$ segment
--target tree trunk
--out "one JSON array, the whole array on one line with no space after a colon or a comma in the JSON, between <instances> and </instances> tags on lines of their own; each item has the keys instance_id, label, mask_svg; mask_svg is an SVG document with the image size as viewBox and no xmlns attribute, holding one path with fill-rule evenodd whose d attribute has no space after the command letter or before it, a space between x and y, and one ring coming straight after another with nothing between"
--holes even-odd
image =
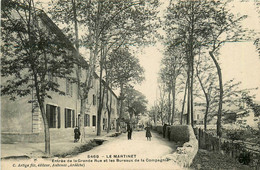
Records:
<instances>
[{"instance_id":1,"label":"tree trunk","mask_svg":"<svg viewBox=\"0 0 260 170\"><path fill-rule=\"evenodd\" d=\"M198 72L199 74L198 69L196 66L197 75L197 79L198 77L199 82L204 94L206 101L206 109L204 117L204 128L205 132L207 128L207 118L209 107L209 98L208 94L207 94L205 89L200 78Z\"/></svg>"},{"instance_id":2,"label":"tree trunk","mask_svg":"<svg viewBox=\"0 0 260 170\"><path fill-rule=\"evenodd\" d=\"M104 100L105 87L104 86L102 90L102 85L103 69L103 64L104 58L103 53L103 49L102 47L101 54L100 68L99 83L99 95L98 93L99 97L98 109L97 118L97 136L100 136L101 134L101 128L102 130L101 124L101 120L102 112L103 108Z\"/></svg>"},{"instance_id":3,"label":"tree trunk","mask_svg":"<svg viewBox=\"0 0 260 170\"><path fill-rule=\"evenodd\" d=\"M78 122L79 120L79 129L81 134L80 137L80 142L83 143L85 142L85 135L84 120L84 115L86 111L86 100L85 98L81 98L80 101L80 116Z\"/></svg>"},{"instance_id":4,"label":"tree trunk","mask_svg":"<svg viewBox=\"0 0 260 170\"><path fill-rule=\"evenodd\" d=\"M169 108L168 113L168 124L172 123L171 122L170 119L171 121L171 88L169 88L168 99L168 110ZM163 121L162 122L163 124Z\"/></svg>"},{"instance_id":5,"label":"tree trunk","mask_svg":"<svg viewBox=\"0 0 260 170\"><path fill-rule=\"evenodd\" d=\"M188 79L187 79L185 87L185 90L183 102L181 116L181 121L180 123L182 126L183 122L183 117L185 105L186 100L187 88L188 83Z\"/></svg>"},{"instance_id":6,"label":"tree trunk","mask_svg":"<svg viewBox=\"0 0 260 170\"><path fill-rule=\"evenodd\" d=\"M39 104L43 120L44 127L45 141L45 152L47 155L48 157L50 154L50 136L49 127L46 114L45 111L43 102L39 102Z\"/></svg>"},{"instance_id":7,"label":"tree trunk","mask_svg":"<svg viewBox=\"0 0 260 170\"><path fill-rule=\"evenodd\" d=\"M208 130L207 129L207 119L209 107L209 102L207 98L206 109L204 117L204 131Z\"/></svg>"},{"instance_id":8,"label":"tree trunk","mask_svg":"<svg viewBox=\"0 0 260 170\"><path fill-rule=\"evenodd\" d=\"M190 112L190 116L191 120L190 119L191 123L190 121L192 128L194 124L194 118L193 101L193 86L194 70L194 52L193 54L194 46L193 48L194 40L194 21L195 23L194 14L195 16L194 11L194 4L196 3L192 2L191 1L192 5L191 8L192 12L191 21L191 27L190 44L190 61L191 69L190 86L190 110L191 108Z\"/></svg>"},{"instance_id":9,"label":"tree trunk","mask_svg":"<svg viewBox=\"0 0 260 170\"><path fill-rule=\"evenodd\" d=\"M132 123L133 115L134 113L133 112L129 112L130 116L130 123Z\"/></svg>"},{"instance_id":10,"label":"tree trunk","mask_svg":"<svg viewBox=\"0 0 260 170\"><path fill-rule=\"evenodd\" d=\"M109 133L111 128L111 121L110 123L111 119L111 112L112 111L108 110L108 124L107 133Z\"/></svg>"},{"instance_id":11,"label":"tree trunk","mask_svg":"<svg viewBox=\"0 0 260 170\"><path fill-rule=\"evenodd\" d=\"M217 125L217 134L220 138L222 136L221 123L222 115L222 111L223 95L223 89L222 78L222 74L221 69L213 53L214 51L215 50L209 52L209 53L217 69L219 80L219 106L218 110Z\"/></svg>"},{"instance_id":12,"label":"tree trunk","mask_svg":"<svg viewBox=\"0 0 260 170\"><path fill-rule=\"evenodd\" d=\"M191 77L190 92L190 104L191 112L190 110L191 120L191 125L193 128L194 124L194 116L193 101L193 81L194 77L193 79L194 75L194 69L193 58L194 58L192 55L192 60L191 65L192 63L191 68L192 68L191 71Z\"/></svg>"},{"instance_id":13,"label":"tree trunk","mask_svg":"<svg viewBox=\"0 0 260 170\"><path fill-rule=\"evenodd\" d=\"M117 123L116 132L119 132L120 125L123 109L123 85L121 82L120 87L120 106L119 117Z\"/></svg>"},{"instance_id":14,"label":"tree trunk","mask_svg":"<svg viewBox=\"0 0 260 170\"><path fill-rule=\"evenodd\" d=\"M172 113L171 117L172 115L171 120L171 125L173 125L173 123L175 112L175 102L176 88L176 80L174 80L174 83L172 85Z\"/></svg>"},{"instance_id":15,"label":"tree trunk","mask_svg":"<svg viewBox=\"0 0 260 170\"><path fill-rule=\"evenodd\" d=\"M187 106L187 123L189 126L190 122L190 69L188 69L188 80L187 87L188 91Z\"/></svg>"},{"instance_id":16,"label":"tree trunk","mask_svg":"<svg viewBox=\"0 0 260 170\"><path fill-rule=\"evenodd\" d=\"M97 120L97 136L100 136L101 134L101 120L102 110L102 106L100 106L98 107Z\"/></svg>"},{"instance_id":17,"label":"tree trunk","mask_svg":"<svg viewBox=\"0 0 260 170\"><path fill-rule=\"evenodd\" d=\"M111 110L112 104L112 93L110 93L110 101L109 99L110 103L108 105L108 87L107 89L107 96L106 105L108 113L108 124L107 133L109 133L111 128L111 116L112 108Z\"/></svg>"}]
</instances>

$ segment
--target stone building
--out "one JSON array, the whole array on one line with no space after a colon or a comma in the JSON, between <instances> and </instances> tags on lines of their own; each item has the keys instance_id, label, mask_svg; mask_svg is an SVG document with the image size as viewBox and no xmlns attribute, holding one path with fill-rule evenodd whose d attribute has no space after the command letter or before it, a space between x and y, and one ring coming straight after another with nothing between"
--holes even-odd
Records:
<instances>
[{"instance_id":1,"label":"stone building","mask_svg":"<svg viewBox=\"0 0 260 170\"><path fill-rule=\"evenodd\" d=\"M44 136L43 129L43 123L38 104L35 97L34 91L32 88L31 94L24 97L19 97L14 101L9 100L9 96L1 96L1 132L2 136L1 140L3 143L28 141L31 142L43 141ZM78 96L77 85L76 83L72 83L69 79L61 79L47 75L48 79L51 79L59 84L61 90L65 92L65 95L60 95L54 92L50 92L51 99L47 98L45 101L45 109L50 130L51 140L56 139L73 138L73 130L75 126L78 126L79 115L80 111L80 101ZM99 87L99 77L95 73L92 82L92 86L88 95L87 110L84 116L85 133L95 132L97 128L97 115ZM69 46L68 51L75 55L76 51L73 45L57 26L43 11L39 10L37 15L39 24L43 27L60 37L61 40L67 42L65 43ZM115 93L109 88L108 92L111 97L109 98L112 105L111 123L113 129L117 119L118 117L118 99ZM108 126L108 115L105 107L103 107L103 111L101 119L101 126L102 130L106 130ZM86 70L82 70L81 76L84 80ZM7 79L1 76L3 85ZM105 81L101 81L103 86L107 86ZM82 61L82 62L88 63L80 56ZM74 74L76 76L76 65Z\"/></svg>"}]
</instances>

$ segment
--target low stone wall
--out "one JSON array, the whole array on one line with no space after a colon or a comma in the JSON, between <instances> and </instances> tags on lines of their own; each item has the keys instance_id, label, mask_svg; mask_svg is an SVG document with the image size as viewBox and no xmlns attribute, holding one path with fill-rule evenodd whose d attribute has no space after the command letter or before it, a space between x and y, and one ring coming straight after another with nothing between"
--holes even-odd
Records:
<instances>
[{"instance_id":1,"label":"low stone wall","mask_svg":"<svg viewBox=\"0 0 260 170\"><path fill-rule=\"evenodd\" d=\"M189 167L197 153L198 149L198 142L195 135L193 130L191 126L185 125L177 125L175 126L170 126L166 127L165 137L169 139L171 141L173 141L177 143L183 143L183 145L179 147L177 147L176 152L166 155L165 158L167 158L175 162L179 165L183 167Z\"/></svg>"},{"instance_id":2,"label":"low stone wall","mask_svg":"<svg viewBox=\"0 0 260 170\"><path fill-rule=\"evenodd\" d=\"M37 133L8 133L2 132L1 135L1 143L4 144L8 144L26 142L33 143L44 142L44 134L43 132ZM50 140L61 141L74 141L74 128L58 129L54 129L50 128ZM90 135L88 134L92 134L94 137L95 133L96 135L95 128L92 128L86 127L85 130L85 134ZM107 132L102 132L105 133Z\"/></svg>"},{"instance_id":3,"label":"low stone wall","mask_svg":"<svg viewBox=\"0 0 260 170\"><path fill-rule=\"evenodd\" d=\"M42 138L44 137L43 134L38 133L30 134L11 133L1 133L1 143L4 144L10 144L15 143L26 142L33 143L33 142L37 143L38 142L42 142Z\"/></svg>"},{"instance_id":4,"label":"low stone wall","mask_svg":"<svg viewBox=\"0 0 260 170\"><path fill-rule=\"evenodd\" d=\"M188 142L189 140L190 134L188 128L188 126L184 125L176 125L174 126L170 126L170 141L178 142L183 143Z\"/></svg>"}]
</instances>

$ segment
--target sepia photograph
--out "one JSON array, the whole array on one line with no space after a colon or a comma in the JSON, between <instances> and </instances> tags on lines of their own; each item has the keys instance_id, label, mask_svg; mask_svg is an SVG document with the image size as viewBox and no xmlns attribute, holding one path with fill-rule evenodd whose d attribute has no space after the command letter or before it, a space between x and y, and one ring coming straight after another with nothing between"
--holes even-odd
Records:
<instances>
[{"instance_id":1,"label":"sepia photograph","mask_svg":"<svg viewBox=\"0 0 260 170\"><path fill-rule=\"evenodd\" d=\"M260 170L260 164L260 0L1 0L1 56L0 78L1 93L0 105L1 121L1 158L0 162L2 170L22 170L26 169L37 170L155 170L209 170L213 169L240 170Z\"/></svg>"}]
</instances>

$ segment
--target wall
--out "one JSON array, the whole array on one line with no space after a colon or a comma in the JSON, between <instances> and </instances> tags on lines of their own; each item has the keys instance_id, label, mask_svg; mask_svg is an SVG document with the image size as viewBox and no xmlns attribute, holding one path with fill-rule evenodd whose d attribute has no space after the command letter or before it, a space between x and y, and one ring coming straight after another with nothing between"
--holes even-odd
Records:
<instances>
[{"instance_id":1,"label":"wall","mask_svg":"<svg viewBox=\"0 0 260 170\"><path fill-rule=\"evenodd\" d=\"M166 128L166 134L166 138L170 136L170 141L173 141L180 145L181 146L177 147L176 152L166 155L165 158L169 159L175 162L182 167L189 167L197 153L198 149L198 142L195 135L193 130L191 126L189 125L174 125ZM161 127L160 125L159 128L153 128L160 131ZM171 131L168 134L167 132Z\"/></svg>"},{"instance_id":2,"label":"wall","mask_svg":"<svg viewBox=\"0 0 260 170\"><path fill-rule=\"evenodd\" d=\"M32 114L31 110L33 105L27 102L30 100L29 95L28 97L20 98L14 101L9 100L9 96L1 96L1 132L20 133L31 133L32 131Z\"/></svg>"}]
</instances>

